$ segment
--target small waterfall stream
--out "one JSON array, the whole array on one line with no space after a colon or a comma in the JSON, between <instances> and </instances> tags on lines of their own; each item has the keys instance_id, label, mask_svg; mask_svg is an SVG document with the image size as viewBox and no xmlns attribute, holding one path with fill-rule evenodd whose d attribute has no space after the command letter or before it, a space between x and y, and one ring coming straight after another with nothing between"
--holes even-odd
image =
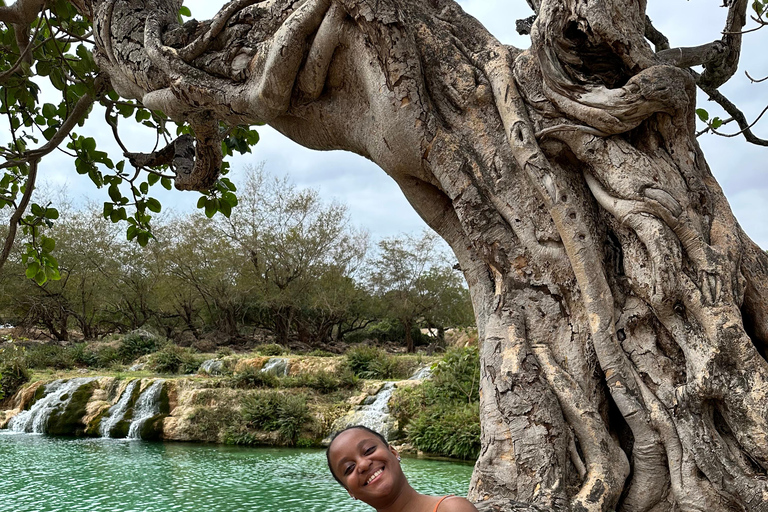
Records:
<instances>
[{"instance_id":1,"label":"small waterfall stream","mask_svg":"<svg viewBox=\"0 0 768 512\"><path fill-rule=\"evenodd\" d=\"M390 417L388 403L395 389L395 382L387 382L382 387L375 395L369 397L359 406L334 422L331 431L335 432L352 425L362 425L381 433L384 437L388 439L394 423Z\"/></svg>"},{"instance_id":2,"label":"small waterfall stream","mask_svg":"<svg viewBox=\"0 0 768 512\"><path fill-rule=\"evenodd\" d=\"M359 406L334 422L331 428L331 432L336 432L352 425L363 425L380 433L388 439L394 425L394 420L390 417L389 406L389 401L397 386L397 382L386 382L375 395L367 397ZM422 380L431 378L431 366L426 366L416 371L408 380ZM330 442L330 438L326 438L323 443Z\"/></svg>"},{"instance_id":3,"label":"small waterfall stream","mask_svg":"<svg viewBox=\"0 0 768 512\"><path fill-rule=\"evenodd\" d=\"M128 383L119 399L108 411L101 421L99 428L102 437L110 437L110 432L115 425L123 419L130 406L130 401L136 387L140 382L140 380L134 380Z\"/></svg>"},{"instance_id":4,"label":"small waterfall stream","mask_svg":"<svg viewBox=\"0 0 768 512\"><path fill-rule=\"evenodd\" d=\"M44 396L37 401L33 407L20 413L10 420L8 428L14 432L45 433L48 421L53 411L63 411L69 404L74 393L80 387L95 380L94 378L81 378L65 380L56 380L46 385L44 389Z\"/></svg>"},{"instance_id":5,"label":"small waterfall stream","mask_svg":"<svg viewBox=\"0 0 768 512\"><path fill-rule=\"evenodd\" d=\"M141 429L145 422L160 412L160 407L159 400L162 389L164 383L164 379L157 379L141 393L134 406L133 414L133 418L129 428L128 435L128 439L141 439Z\"/></svg>"},{"instance_id":6,"label":"small waterfall stream","mask_svg":"<svg viewBox=\"0 0 768 512\"><path fill-rule=\"evenodd\" d=\"M287 358L272 357L266 362L260 372L271 373L279 377L284 377L288 375L289 370L289 366L290 360Z\"/></svg>"}]
</instances>

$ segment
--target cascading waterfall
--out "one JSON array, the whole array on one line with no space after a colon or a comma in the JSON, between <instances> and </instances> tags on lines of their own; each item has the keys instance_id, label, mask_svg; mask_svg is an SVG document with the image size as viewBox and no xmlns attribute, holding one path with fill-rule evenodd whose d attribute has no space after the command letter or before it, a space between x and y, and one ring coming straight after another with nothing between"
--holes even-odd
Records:
<instances>
[{"instance_id":1,"label":"cascading waterfall","mask_svg":"<svg viewBox=\"0 0 768 512\"><path fill-rule=\"evenodd\" d=\"M45 394L29 410L23 411L10 420L8 428L14 432L45 433L49 418L54 411L62 411L67 407L78 388L95 380L95 378L73 378L75 379L53 381L45 386Z\"/></svg>"},{"instance_id":2,"label":"cascading waterfall","mask_svg":"<svg viewBox=\"0 0 768 512\"><path fill-rule=\"evenodd\" d=\"M133 418L128 431L128 439L141 439L141 429L145 422L160 412L160 407L159 400L163 385L165 381L162 379L157 379L141 393L134 406L133 413Z\"/></svg>"},{"instance_id":3,"label":"cascading waterfall","mask_svg":"<svg viewBox=\"0 0 768 512\"><path fill-rule=\"evenodd\" d=\"M203 362L198 369L198 373L202 374L213 375L222 375L224 366L224 362L219 359L210 359Z\"/></svg>"},{"instance_id":4,"label":"cascading waterfall","mask_svg":"<svg viewBox=\"0 0 768 512\"><path fill-rule=\"evenodd\" d=\"M273 357L268 360L264 365L261 371L267 373L271 373L277 376L283 377L288 375L289 367L289 359L283 358Z\"/></svg>"},{"instance_id":5,"label":"cascading waterfall","mask_svg":"<svg viewBox=\"0 0 768 512\"><path fill-rule=\"evenodd\" d=\"M414 373L408 380L425 380L431 378L432 374L432 370L430 364L421 368Z\"/></svg>"},{"instance_id":6,"label":"cascading waterfall","mask_svg":"<svg viewBox=\"0 0 768 512\"><path fill-rule=\"evenodd\" d=\"M332 427L333 432L340 430L352 425L362 425L372 429L382 434L385 438L389 439L389 435L393 426L393 422L390 416L388 403L395 389L395 382L387 382L382 387L374 396L367 399L359 406L349 413L335 421Z\"/></svg>"},{"instance_id":7,"label":"cascading waterfall","mask_svg":"<svg viewBox=\"0 0 768 512\"><path fill-rule=\"evenodd\" d=\"M100 422L99 429L102 437L110 437L110 432L115 425L123 419L130 406L130 400L136 387L140 382L140 380L133 380L127 385L119 399L107 412Z\"/></svg>"}]
</instances>

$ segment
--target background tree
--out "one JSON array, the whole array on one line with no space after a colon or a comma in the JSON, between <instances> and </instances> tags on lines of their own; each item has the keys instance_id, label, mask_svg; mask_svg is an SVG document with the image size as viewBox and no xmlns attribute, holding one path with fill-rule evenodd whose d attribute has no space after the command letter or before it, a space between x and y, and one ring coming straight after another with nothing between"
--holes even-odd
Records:
<instances>
[{"instance_id":1,"label":"background tree","mask_svg":"<svg viewBox=\"0 0 768 512\"><path fill-rule=\"evenodd\" d=\"M287 343L290 332L297 332L305 344L312 339L328 341L334 328L347 320L346 313L360 297L354 282L354 275L366 255L368 238L366 233L354 230L350 225L346 207L337 203L324 204L315 190L299 190L286 179L279 180L264 174L263 167L248 170L240 205L227 219L217 222L220 233L238 247L241 254L250 263L244 278L253 284L253 298L260 313L260 322L274 332L279 343Z\"/></svg>"},{"instance_id":2,"label":"background tree","mask_svg":"<svg viewBox=\"0 0 768 512\"><path fill-rule=\"evenodd\" d=\"M436 234L425 231L420 237L407 236L385 239L379 242L379 251L372 263L370 279L374 292L380 301L383 315L392 318L401 324L404 330L407 352L414 352L413 328L432 327L444 332L445 327L470 324L467 317L471 314L471 302L459 276L451 267L446 256L442 251Z\"/></svg>"},{"instance_id":3,"label":"background tree","mask_svg":"<svg viewBox=\"0 0 768 512\"><path fill-rule=\"evenodd\" d=\"M532 0L531 48L523 50L503 45L451 0L290 0L230 2L211 22L180 24L178 0L76 0L55 2L53 11L38 0L20 0L0 12L0 20L16 27L6 62L16 93L4 104L19 128L7 154L4 201L21 213L27 209L21 185L35 175L39 156L20 126L35 123L39 112L23 61L66 52L47 20L71 17L81 38L93 24L96 62L116 93L153 111L159 127L167 117L190 126L164 149L129 157L138 170L157 165L160 182L172 163L177 188L213 190L202 202L208 213L228 210L231 188L219 176L222 155L238 146L229 139L238 125L267 123L306 147L352 151L373 160L396 181L418 213L451 246L468 282L480 334L482 447L469 494L484 509L656 510L763 510L768 464L768 364L762 356L768 339L768 258L740 229L695 140L695 86L715 90L736 72L748 2L728 2L724 38L693 49L652 47L646 37L662 43L646 16L644 1ZM66 73L68 61L56 70L34 69L62 82L64 109L47 110L63 121L51 138L80 119L81 106L103 97L132 112L99 79L78 98L73 75L92 73L93 67ZM157 209L136 174L108 174L110 183L134 180L126 196L116 193L108 215L131 219L128 236L147 243L147 210ZM96 162L109 163L90 140L77 137L70 142L82 172L91 173ZM26 261L40 266L41 278L56 277L43 243L32 244ZM40 207L27 222L31 232L57 214ZM756 1L751 7L761 18L767 6ZM39 31L46 42L29 44ZM509 504L510 498L536 505ZM702 64L701 75L689 70Z\"/></svg>"}]
</instances>

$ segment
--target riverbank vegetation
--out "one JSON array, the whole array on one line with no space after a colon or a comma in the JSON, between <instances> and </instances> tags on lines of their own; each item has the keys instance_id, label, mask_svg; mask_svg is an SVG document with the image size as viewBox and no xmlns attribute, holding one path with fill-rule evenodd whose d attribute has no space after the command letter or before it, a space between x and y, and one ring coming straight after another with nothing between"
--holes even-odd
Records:
<instances>
[{"instance_id":1,"label":"riverbank vegetation","mask_svg":"<svg viewBox=\"0 0 768 512\"><path fill-rule=\"evenodd\" d=\"M97 376L113 380L112 384L101 384L104 393L114 402L130 381L140 379L145 384L160 376L168 383L166 394L178 409L174 432L163 432L162 421L168 414L157 416L141 430L145 439L165 438L244 445L316 446L333 431L336 420L376 396L385 380L395 381L398 388L389 406L396 420L391 440L413 450L434 455L470 459L476 456L479 443L479 424L477 394L479 375L477 347L449 348L442 357L419 354L392 353L372 345L351 346L344 355L314 354L296 354L277 344L265 344L248 351L237 352L229 348L221 348L215 353L201 353L190 347L180 347L171 341L145 331L134 332L95 343L77 343L68 345L6 342L0 346L0 372L7 395L0 409L29 408L42 397L40 383L83 376ZM98 422L107 409L80 422L80 418L97 409L84 395L95 391L90 387L83 395L79 409L67 413L68 423L77 427L70 435L99 435ZM429 381L407 381L418 369L431 368L433 376ZM139 400L139 386L133 386L132 404ZM14 403L14 395L21 396L27 396L25 404ZM474 339L463 337L463 343Z\"/></svg>"}]
</instances>

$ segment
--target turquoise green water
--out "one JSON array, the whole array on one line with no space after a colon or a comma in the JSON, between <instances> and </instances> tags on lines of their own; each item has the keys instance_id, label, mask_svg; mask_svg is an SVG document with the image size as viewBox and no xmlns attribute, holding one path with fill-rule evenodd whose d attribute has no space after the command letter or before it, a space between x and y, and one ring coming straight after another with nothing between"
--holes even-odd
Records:
<instances>
[{"instance_id":1,"label":"turquoise green water","mask_svg":"<svg viewBox=\"0 0 768 512\"><path fill-rule=\"evenodd\" d=\"M154 443L108 439L65 439L0 431L0 512L166 512L179 511L212 512L360 512L373 510L364 504L352 501L328 473L323 452L318 450L247 448L179 443ZM448 494L466 495L472 468L469 464L403 458L403 468L413 486L420 492L437 495Z\"/></svg>"}]
</instances>

